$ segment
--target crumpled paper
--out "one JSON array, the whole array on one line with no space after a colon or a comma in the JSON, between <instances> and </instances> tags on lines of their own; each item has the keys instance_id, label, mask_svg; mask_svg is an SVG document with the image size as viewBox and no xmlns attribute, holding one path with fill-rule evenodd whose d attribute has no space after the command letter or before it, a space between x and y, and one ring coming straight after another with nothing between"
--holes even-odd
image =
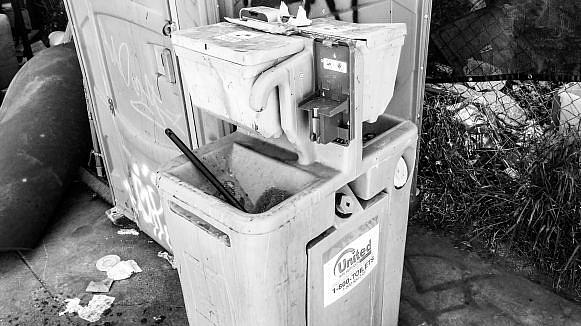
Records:
<instances>
[{"instance_id":1,"label":"crumpled paper","mask_svg":"<svg viewBox=\"0 0 581 326\"><path fill-rule=\"evenodd\" d=\"M133 235L138 236L140 232L134 229L121 229L117 231L118 236L119 235Z\"/></svg>"},{"instance_id":2,"label":"crumpled paper","mask_svg":"<svg viewBox=\"0 0 581 326\"><path fill-rule=\"evenodd\" d=\"M177 269L177 264L175 261L175 257L171 255L167 252L163 252L161 251L159 252L158 252L157 256L166 260L167 260L173 269Z\"/></svg>"},{"instance_id":3,"label":"crumpled paper","mask_svg":"<svg viewBox=\"0 0 581 326\"><path fill-rule=\"evenodd\" d=\"M125 261L121 261L114 266L107 270L107 277L115 281L123 280L128 278L134 273L139 273L143 271L137 264L134 260L129 260Z\"/></svg>"},{"instance_id":4,"label":"crumpled paper","mask_svg":"<svg viewBox=\"0 0 581 326\"><path fill-rule=\"evenodd\" d=\"M64 311L58 313L60 317L67 313L77 313L79 317L89 322L95 322L99 320L103 312L111 307L115 299L116 298L105 295L93 295L87 306L80 306L80 298L66 299L67 305Z\"/></svg>"}]
</instances>

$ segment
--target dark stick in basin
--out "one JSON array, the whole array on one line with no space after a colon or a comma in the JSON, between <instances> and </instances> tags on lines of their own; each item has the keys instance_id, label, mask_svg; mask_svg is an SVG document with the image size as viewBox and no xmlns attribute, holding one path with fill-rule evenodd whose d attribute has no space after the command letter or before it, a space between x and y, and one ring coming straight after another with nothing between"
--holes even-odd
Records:
<instances>
[{"instance_id":1,"label":"dark stick in basin","mask_svg":"<svg viewBox=\"0 0 581 326\"><path fill-rule=\"evenodd\" d=\"M193 163L195 167L199 169L202 173L212 184L226 199L231 205L244 212L246 212L245 208L244 208L230 192L228 192L215 176L212 173L195 155L177 136L170 128L165 129L165 133L187 158Z\"/></svg>"}]
</instances>

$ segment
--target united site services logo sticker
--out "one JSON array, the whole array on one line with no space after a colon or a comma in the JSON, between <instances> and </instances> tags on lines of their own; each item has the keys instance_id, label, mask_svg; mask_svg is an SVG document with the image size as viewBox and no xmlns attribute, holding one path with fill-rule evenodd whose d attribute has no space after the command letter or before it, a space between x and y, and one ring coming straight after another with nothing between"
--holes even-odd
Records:
<instances>
[{"instance_id":1,"label":"united site services logo sticker","mask_svg":"<svg viewBox=\"0 0 581 326\"><path fill-rule=\"evenodd\" d=\"M323 267L324 277L324 305L325 307L333 303L356 287L374 268L377 264L378 254L379 224L374 227L365 233L345 247L340 252L325 263Z\"/></svg>"}]
</instances>

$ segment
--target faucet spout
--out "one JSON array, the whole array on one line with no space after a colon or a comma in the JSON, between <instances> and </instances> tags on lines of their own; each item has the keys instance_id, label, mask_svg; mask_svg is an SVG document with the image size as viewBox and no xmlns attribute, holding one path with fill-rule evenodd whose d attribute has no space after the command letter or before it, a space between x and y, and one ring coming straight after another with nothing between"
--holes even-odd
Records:
<instances>
[{"instance_id":1,"label":"faucet spout","mask_svg":"<svg viewBox=\"0 0 581 326\"><path fill-rule=\"evenodd\" d=\"M315 158L313 146L310 142L307 120L302 113L298 111L297 100L296 85L295 76L298 69L306 67L312 72L312 55L305 51L293 55L293 56L274 67L262 73L253 84L250 96L250 107L255 111L259 112L265 109L270 94L274 89L278 89L280 108L280 118L281 126L288 139L296 148L299 157L298 164L307 165L313 163Z\"/></svg>"}]
</instances>

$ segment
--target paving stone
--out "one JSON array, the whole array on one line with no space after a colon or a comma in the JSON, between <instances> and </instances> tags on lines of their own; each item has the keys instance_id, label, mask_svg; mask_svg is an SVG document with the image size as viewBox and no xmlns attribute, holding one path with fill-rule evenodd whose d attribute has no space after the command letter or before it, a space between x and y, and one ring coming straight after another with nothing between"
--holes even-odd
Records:
<instances>
[{"instance_id":1,"label":"paving stone","mask_svg":"<svg viewBox=\"0 0 581 326\"><path fill-rule=\"evenodd\" d=\"M413 297L417 302L421 304L424 309L436 312L454 307L466 306L467 301L465 295L461 287L456 287L440 291L431 291L421 294L419 294Z\"/></svg>"},{"instance_id":2,"label":"paving stone","mask_svg":"<svg viewBox=\"0 0 581 326\"><path fill-rule=\"evenodd\" d=\"M476 307L467 307L465 308L452 310L441 314L437 317L438 325L443 326L458 326L475 325L498 326L518 326L518 323L505 316L501 313L495 312L489 309L480 309Z\"/></svg>"},{"instance_id":3,"label":"paving stone","mask_svg":"<svg viewBox=\"0 0 581 326\"><path fill-rule=\"evenodd\" d=\"M491 304L497 307L517 321L524 325L581 325L581 307L560 297L548 290L523 278L512 275L506 274L493 278L480 280L472 282L471 288L475 302L480 305Z\"/></svg>"},{"instance_id":4,"label":"paving stone","mask_svg":"<svg viewBox=\"0 0 581 326\"><path fill-rule=\"evenodd\" d=\"M496 274L500 272L495 266L479 258L476 253L457 249L449 239L425 230L416 226L409 226L406 244L406 256L410 257L415 256L437 256L454 263L457 266L463 269L466 277L476 276L481 275Z\"/></svg>"},{"instance_id":5,"label":"paving stone","mask_svg":"<svg viewBox=\"0 0 581 326\"><path fill-rule=\"evenodd\" d=\"M406 250L406 270L403 277L402 290L402 302L401 317L402 325L412 325L417 326L420 321L442 326L465 325L581 325L581 307L524 278L507 273L500 268L480 258L476 253L454 248L449 240L414 227L408 230Z\"/></svg>"},{"instance_id":6,"label":"paving stone","mask_svg":"<svg viewBox=\"0 0 581 326\"><path fill-rule=\"evenodd\" d=\"M399 326L413 326L428 325L427 321L423 318L421 313L412 306L405 298L400 301L399 322Z\"/></svg>"},{"instance_id":7,"label":"paving stone","mask_svg":"<svg viewBox=\"0 0 581 326\"><path fill-rule=\"evenodd\" d=\"M411 276L408 271L408 267L404 266L402 278L401 293L406 295L409 296L414 296L417 294L416 287Z\"/></svg>"},{"instance_id":8,"label":"paving stone","mask_svg":"<svg viewBox=\"0 0 581 326\"><path fill-rule=\"evenodd\" d=\"M459 281L463 278L463 274L461 270L452 263L441 258L437 257L415 256L417 257L409 257L408 260L411 274L417 287L418 292L422 292L433 288L437 286L442 286L447 283Z\"/></svg>"}]
</instances>

